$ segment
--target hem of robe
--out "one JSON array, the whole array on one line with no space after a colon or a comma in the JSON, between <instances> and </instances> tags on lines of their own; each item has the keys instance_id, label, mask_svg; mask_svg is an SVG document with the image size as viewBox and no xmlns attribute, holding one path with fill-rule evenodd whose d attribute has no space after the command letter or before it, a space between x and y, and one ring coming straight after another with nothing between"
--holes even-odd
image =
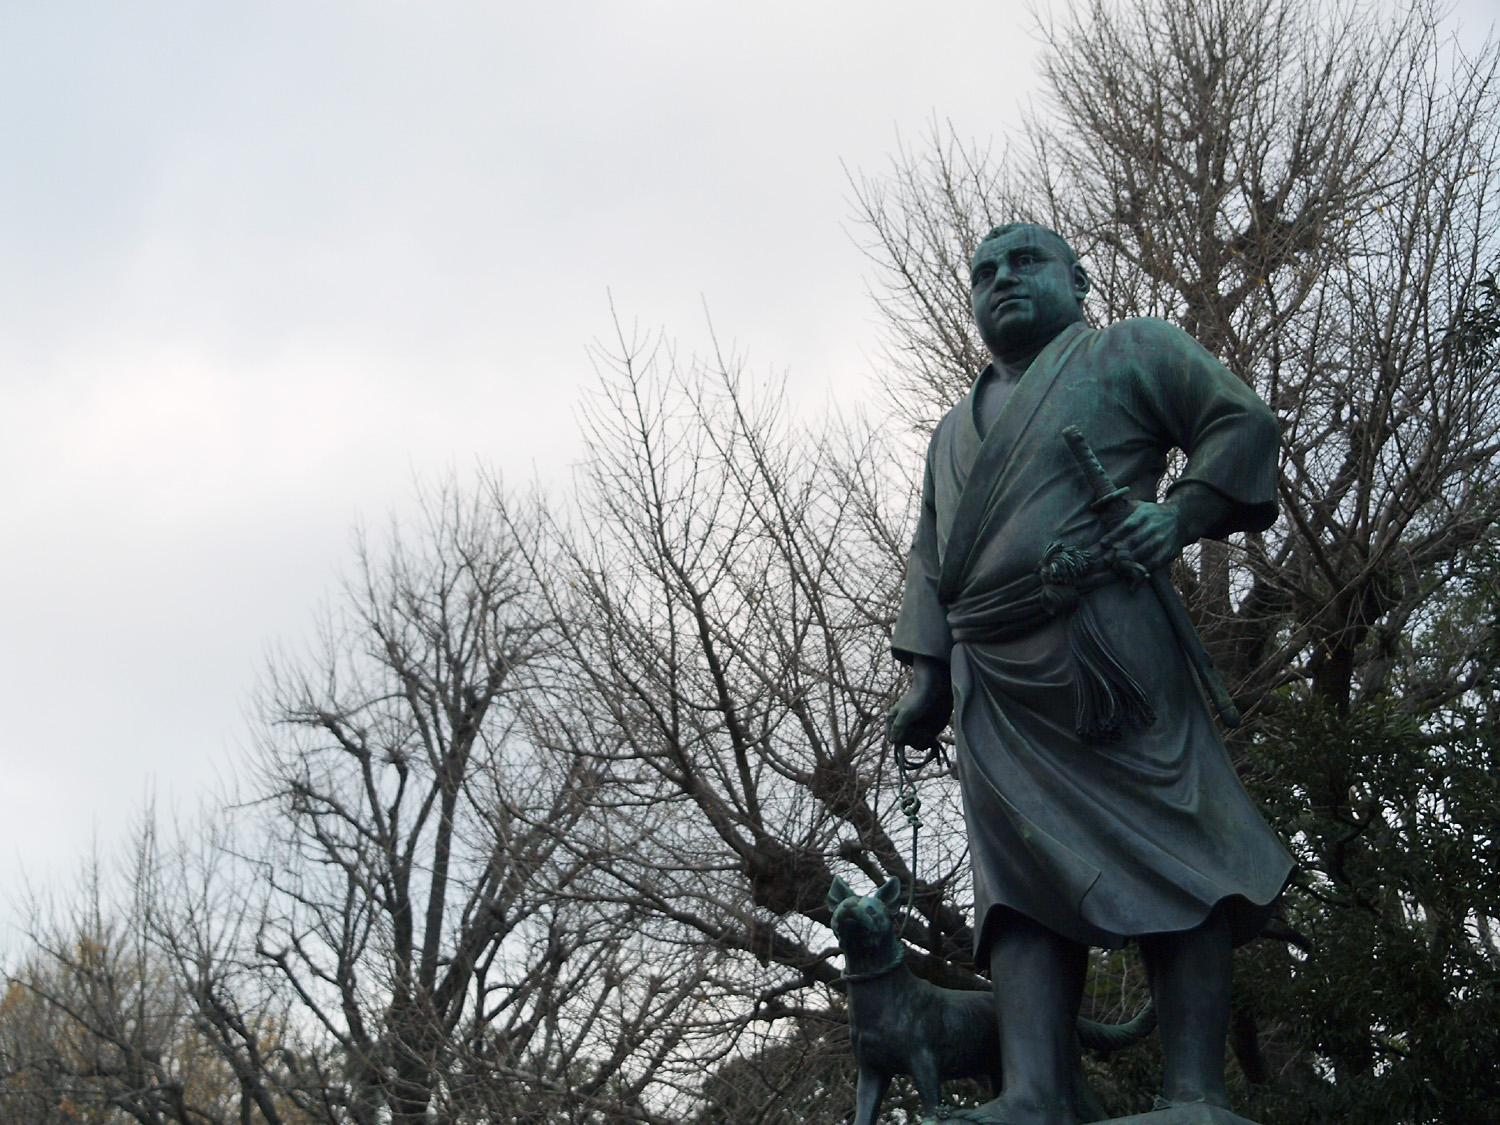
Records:
<instances>
[{"instance_id":1,"label":"hem of robe","mask_svg":"<svg viewBox=\"0 0 1500 1125\"><path fill-rule=\"evenodd\" d=\"M1274 912L1276 904L1291 878L1293 871L1290 867L1276 893L1265 903L1257 903L1241 894L1231 894L1203 907L1201 915L1189 924L1172 931L1148 931L1125 934L1115 933L1093 925L1078 916L1073 925L1063 928L1056 921L1036 918L1025 911L1001 902L992 903L975 932L974 949L975 964L988 965L990 947L998 935L1007 913L1021 915L1073 942L1084 946L1118 949L1139 938L1161 932L1187 932L1206 922L1214 910L1222 907L1230 929L1232 946L1237 947L1250 941L1262 931Z\"/></svg>"}]
</instances>

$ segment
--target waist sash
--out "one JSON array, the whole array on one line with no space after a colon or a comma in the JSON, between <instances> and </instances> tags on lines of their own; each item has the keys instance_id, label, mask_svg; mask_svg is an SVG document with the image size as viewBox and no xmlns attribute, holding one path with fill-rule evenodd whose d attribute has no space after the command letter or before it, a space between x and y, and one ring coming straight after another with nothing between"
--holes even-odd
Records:
<instances>
[{"instance_id":1,"label":"waist sash","mask_svg":"<svg viewBox=\"0 0 1500 1125\"><path fill-rule=\"evenodd\" d=\"M1094 743L1114 742L1129 732L1151 726L1157 718L1142 688L1115 655L1100 629L1087 595L1122 578L1138 581L1139 566L1120 557L1055 542L1049 545L1036 571L978 597L964 600L948 609L948 622L954 643L984 644L1009 642L1030 635L1055 618L1067 617L1069 646L1075 667L1075 730L1084 741Z\"/></svg>"}]
</instances>

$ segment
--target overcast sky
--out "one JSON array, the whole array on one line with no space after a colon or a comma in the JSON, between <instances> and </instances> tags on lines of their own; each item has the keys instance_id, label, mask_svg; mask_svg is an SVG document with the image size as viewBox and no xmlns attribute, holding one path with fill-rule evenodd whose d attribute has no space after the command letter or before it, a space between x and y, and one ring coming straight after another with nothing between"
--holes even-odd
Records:
<instances>
[{"instance_id":1,"label":"overcast sky","mask_svg":"<svg viewBox=\"0 0 1500 1125\"><path fill-rule=\"evenodd\" d=\"M245 704L271 644L300 641L349 554L349 527L411 502L413 477L491 462L513 480L560 479L579 450L572 407L591 372L586 347L610 331L609 292L622 315L700 342L705 306L758 370L786 372L801 400L856 393L866 380L872 332L866 265L850 236L845 168L879 171L901 135L918 138L935 113L972 137L998 136L1015 121L1035 50L1021 4L799 3L41 3L0 4L0 352L5 392L0 418L0 762L0 894L70 876L93 839L113 851L147 796L189 811L246 743Z\"/></svg>"},{"instance_id":2,"label":"overcast sky","mask_svg":"<svg viewBox=\"0 0 1500 1125\"><path fill-rule=\"evenodd\" d=\"M69 876L94 839L111 852L148 796L189 811L246 745L244 709L270 645L300 641L349 556L349 527L410 504L413 478L489 462L513 480L561 480L578 449L572 406L592 378L586 347L610 331L609 292L622 316L701 342L704 304L759 371L786 372L799 401L856 397L868 381L873 328L865 262L851 237L846 168L878 173L901 137L919 139L935 116L980 142L1007 134L1034 84L1032 24L1023 3L797 2L310 2L48 3L0 3L0 522L0 896ZM1469 0L1470 21L1493 18L1487 0Z\"/></svg>"}]
</instances>

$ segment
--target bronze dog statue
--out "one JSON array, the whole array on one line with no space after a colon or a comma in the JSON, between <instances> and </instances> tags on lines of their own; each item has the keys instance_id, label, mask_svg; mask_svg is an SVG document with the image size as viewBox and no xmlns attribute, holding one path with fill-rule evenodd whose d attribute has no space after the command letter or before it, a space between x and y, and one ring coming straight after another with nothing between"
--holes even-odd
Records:
<instances>
[{"instance_id":1,"label":"bronze dog statue","mask_svg":"<svg viewBox=\"0 0 1500 1125\"><path fill-rule=\"evenodd\" d=\"M944 988L916 977L904 963L904 951L892 922L902 893L899 879L891 878L874 895L859 897L840 879L835 877L828 897L832 927L844 955L851 1043L858 1070L855 1125L873 1125L893 1075L904 1074L912 1078L926 1118L936 1114L943 1079L987 1077L995 1094L1000 1091L1001 1073L997 1021L993 996L988 992ZM1127 1024L1107 1025L1079 1018L1078 1043L1093 1049L1112 1050L1135 1042L1155 1028L1155 1011L1149 1007ZM1079 1120L1099 1120L1104 1114L1084 1082L1080 1062L1075 1057L1073 1093Z\"/></svg>"}]
</instances>

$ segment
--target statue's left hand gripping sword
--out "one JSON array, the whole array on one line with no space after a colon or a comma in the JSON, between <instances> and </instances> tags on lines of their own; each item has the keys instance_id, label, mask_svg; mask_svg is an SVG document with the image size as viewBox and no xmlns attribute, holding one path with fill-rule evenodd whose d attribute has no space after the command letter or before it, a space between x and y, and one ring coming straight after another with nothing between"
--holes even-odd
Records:
<instances>
[{"instance_id":1,"label":"statue's left hand gripping sword","mask_svg":"<svg viewBox=\"0 0 1500 1125\"><path fill-rule=\"evenodd\" d=\"M1163 567L1150 573L1150 583L1187 658L1224 725L1232 729L1241 723L1241 716L1194 627L1185 607ZM1095 497L1092 507L1098 512L1108 528L1112 529L1121 523L1131 510L1127 490L1116 486L1103 467L1081 431L1075 426L1069 426L1060 431L1070 451L1089 483Z\"/></svg>"}]
</instances>

